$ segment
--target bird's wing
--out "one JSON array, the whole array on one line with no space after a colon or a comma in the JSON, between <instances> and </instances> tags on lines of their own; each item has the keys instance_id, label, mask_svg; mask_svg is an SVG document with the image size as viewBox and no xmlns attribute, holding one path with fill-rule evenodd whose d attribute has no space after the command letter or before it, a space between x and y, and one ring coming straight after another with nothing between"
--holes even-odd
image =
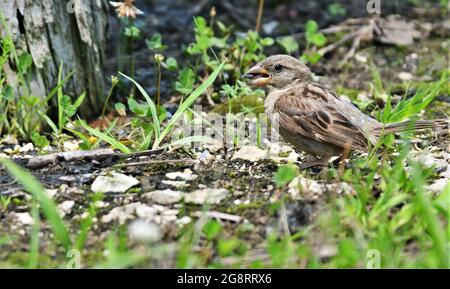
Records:
<instances>
[{"instance_id":1,"label":"bird's wing","mask_svg":"<svg viewBox=\"0 0 450 289\"><path fill-rule=\"evenodd\" d=\"M294 87L279 97L274 106L275 110L279 115L278 120L280 126L286 130L314 140L332 144L338 147L344 148L348 147L356 150L367 151L368 140L364 132L356 125L343 113L339 111L339 102L343 101L334 93L318 85L312 83L301 87L296 88Z\"/></svg>"}]
</instances>

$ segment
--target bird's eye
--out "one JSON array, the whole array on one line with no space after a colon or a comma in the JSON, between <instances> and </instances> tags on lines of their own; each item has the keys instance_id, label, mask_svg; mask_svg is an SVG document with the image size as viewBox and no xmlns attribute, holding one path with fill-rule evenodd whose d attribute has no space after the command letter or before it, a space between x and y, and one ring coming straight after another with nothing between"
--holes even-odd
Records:
<instances>
[{"instance_id":1,"label":"bird's eye","mask_svg":"<svg viewBox=\"0 0 450 289\"><path fill-rule=\"evenodd\" d=\"M276 64L274 68L275 72L279 73L280 72L283 70L283 66L279 64Z\"/></svg>"}]
</instances>

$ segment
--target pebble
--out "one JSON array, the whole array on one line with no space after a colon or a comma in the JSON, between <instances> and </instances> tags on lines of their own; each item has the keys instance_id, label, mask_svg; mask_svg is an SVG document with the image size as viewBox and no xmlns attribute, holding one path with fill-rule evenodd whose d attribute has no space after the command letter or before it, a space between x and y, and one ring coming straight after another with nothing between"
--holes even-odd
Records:
<instances>
[{"instance_id":1,"label":"pebble","mask_svg":"<svg viewBox=\"0 0 450 289\"><path fill-rule=\"evenodd\" d=\"M75 151L80 149L79 145L79 141L78 140L75 140L71 141L67 141L63 143L64 152L65 151Z\"/></svg>"},{"instance_id":2,"label":"pebble","mask_svg":"<svg viewBox=\"0 0 450 289\"><path fill-rule=\"evenodd\" d=\"M178 191L174 191L170 189L165 189L167 190L159 190L147 193L144 196L145 198L162 205L168 205L180 202L183 196L183 192Z\"/></svg>"},{"instance_id":3,"label":"pebble","mask_svg":"<svg viewBox=\"0 0 450 289\"><path fill-rule=\"evenodd\" d=\"M411 73L403 71L401 72L396 76L401 80L404 81L410 81L414 79L414 77Z\"/></svg>"},{"instance_id":4,"label":"pebble","mask_svg":"<svg viewBox=\"0 0 450 289\"><path fill-rule=\"evenodd\" d=\"M162 183L166 185L171 186L175 188L185 188L189 186L189 184L185 181L178 181L166 180L162 180Z\"/></svg>"},{"instance_id":5,"label":"pebble","mask_svg":"<svg viewBox=\"0 0 450 289\"><path fill-rule=\"evenodd\" d=\"M138 219L130 223L128 227L128 235L130 239L140 242L147 243L153 243L159 241L162 237L162 233L160 228L156 223L145 221L147 220Z\"/></svg>"},{"instance_id":6,"label":"pebble","mask_svg":"<svg viewBox=\"0 0 450 289\"><path fill-rule=\"evenodd\" d=\"M181 218L176 220L176 224L180 225L183 226L181 225L186 225L192 222L192 218L188 216L184 216Z\"/></svg>"},{"instance_id":7,"label":"pebble","mask_svg":"<svg viewBox=\"0 0 450 289\"><path fill-rule=\"evenodd\" d=\"M252 162L256 162L261 160L267 157L267 152L255 146L244 146L241 148L233 155L232 160L240 159Z\"/></svg>"},{"instance_id":8,"label":"pebble","mask_svg":"<svg viewBox=\"0 0 450 289\"><path fill-rule=\"evenodd\" d=\"M434 166L436 169L441 170L445 170L447 169L449 165L447 160L439 158L436 158L435 155L429 152L421 152L416 158L416 160L420 162L424 166L429 168Z\"/></svg>"},{"instance_id":9,"label":"pebble","mask_svg":"<svg viewBox=\"0 0 450 289\"><path fill-rule=\"evenodd\" d=\"M71 213L72 209L75 204L76 203L72 200L67 200L69 201L65 201L58 205L58 209L61 215L64 216Z\"/></svg>"},{"instance_id":10,"label":"pebble","mask_svg":"<svg viewBox=\"0 0 450 289\"><path fill-rule=\"evenodd\" d=\"M118 220L121 225L128 219L134 219L136 215L141 218L150 219L156 215L156 210L152 207L146 205L139 202L134 202L136 203L131 203L124 206L114 208L110 210L108 214L102 216L101 221L104 223L108 223L114 220Z\"/></svg>"},{"instance_id":11,"label":"pebble","mask_svg":"<svg viewBox=\"0 0 450 289\"><path fill-rule=\"evenodd\" d=\"M425 186L426 190L430 191L430 192L438 194L443 192L445 187L446 187L450 180L443 178L436 180L433 184Z\"/></svg>"},{"instance_id":12,"label":"pebble","mask_svg":"<svg viewBox=\"0 0 450 289\"><path fill-rule=\"evenodd\" d=\"M130 188L139 184L139 182L136 178L132 177L119 173L112 172L111 174L97 177L92 184L91 189L93 192L112 193L122 193L126 192Z\"/></svg>"},{"instance_id":13,"label":"pebble","mask_svg":"<svg viewBox=\"0 0 450 289\"><path fill-rule=\"evenodd\" d=\"M171 172L166 174L166 177L172 180L176 180L178 178L182 180L189 181L190 181L194 180L198 178L198 175L191 173L193 172L189 169L187 169L183 171L185 172Z\"/></svg>"},{"instance_id":14,"label":"pebble","mask_svg":"<svg viewBox=\"0 0 450 289\"><path fill-rule=\"evenodd\" d=\"M34 224L34 220L29 213L25 212L23 213L13 213L16 219L23 225L30 225Z\"/></svg>"},{"instance_id":15,"label":"pebble","mask_svg":"<svg viewBox=\"0 0 450 289\"><path fill-rule=\"evenodd\" d=\"M45 191L48 197L53 198L54 198L54 197L58 192L58 190L56 189L46 189Z\"/></svg>"},{"instance_id":16,"label":"pebble","mask_svg":"<svg viewBox=\"0 0 450 289\"><path fill-rule=\"evenodd\" d=\"M298 176L291 181L288 186L289 188L288 192L291 194L292 198L297 200L304 199L310 199L308 200L316 199L323 195L323 193L328 192L333 192L337 194L353 194L353 188L348 183L344 182L335 183L331 184L326 184L320 183L314 180L305 178L302 176Z\"/></svg>"},{"instance_id":17,"label":"pebble","mask_svg":"<svg viewBox=\"0 0 450 289\"><path fill-rule=\"evenodd\" d=\"M28 143L26 144L19 149L19 152L23 153L26 152L33 150L34 150L34 145L32 143Z\"/></svg>"},{"instance_id":18,"label":"pebble","mask_svg":"<svg viewBox=\"0 0 450 289\"><path fill-rule=\"evenodd\" d=\"M201 204L217 204L221 202L224 198L226 198L229 193L229 191L223 188L215 189L206 188L206 189L197 190L193 192L189 193L186 193L184 197L186 203Z\"/></svg>"}]
</instances>

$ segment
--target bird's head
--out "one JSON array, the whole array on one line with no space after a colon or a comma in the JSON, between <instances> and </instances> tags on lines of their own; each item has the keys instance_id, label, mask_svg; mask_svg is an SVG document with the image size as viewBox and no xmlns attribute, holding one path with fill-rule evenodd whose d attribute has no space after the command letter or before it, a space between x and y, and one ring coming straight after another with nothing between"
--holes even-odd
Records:
<instances>
[{"instance_id":1,"label":"bird's head","mask_svg":"<svg viewBox=\"0 0 450 289\"><path fill-rule=\"evenodd\" d=\"M251 68L243 77L247 79L250 85L261 87L265 87L281 89L292 83L296 80L300 80L301 81L310 78L311 72L309 68L294 57L287 55L279 55L271 56L260 62Z\"/></svg>"}]
</instances>

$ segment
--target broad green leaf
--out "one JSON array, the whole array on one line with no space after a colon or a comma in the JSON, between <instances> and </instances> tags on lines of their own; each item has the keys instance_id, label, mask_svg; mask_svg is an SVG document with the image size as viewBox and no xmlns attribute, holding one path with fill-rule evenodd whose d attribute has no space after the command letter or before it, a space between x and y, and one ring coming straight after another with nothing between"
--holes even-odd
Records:
<instances>
[{"instance_id":1,"label":"broad green leaf","mask_svg":"<svg viewBox=\"0 0 450 289\"><path fill-rule=\"evenodd\" d=\"M291 36L283 36L285 37L281 37L277 38L277 43L279 43L285 50L288 54L291 54L293 52L297 51L299 48L299 46L296 40Z\"/></svg>"},{"instance_id":2,"label":"broad green leaf","mask_svg":"<svg viewBox=\"0 0 450 289\"><path fill-rule=\"evenodd\" d=\"M186 68L181 71L178 81L176 81L175 88L177 91L185 95L186 95L192 92L194 83L195 81L195 74L190 68Z\"/></svg>"},{"instance_id":3,"label":"broad green leaf","mask_svg":"<svg viewBox=\"0 0 450 289\"><path fill-rule=\"evenodd\" d=\"M273 177L273 181L274 181L277 187L283 187L293 180L298 174L298 169L295 165L287 164L289 165L284 165L278 168L278 169L276 173Z\"/></svg>"},{"instance_id":4,"label":"broad green leaf","mask_svg":"<svg viewBox=\"0 0 450 289\"><path fill-rule=\"evenodd\" d=\"M312 20L308 20L305 27L306 33L306 37L308 37L314 34L318 31L318 25L316 21Z\"/></svg>"}]
</instances>

